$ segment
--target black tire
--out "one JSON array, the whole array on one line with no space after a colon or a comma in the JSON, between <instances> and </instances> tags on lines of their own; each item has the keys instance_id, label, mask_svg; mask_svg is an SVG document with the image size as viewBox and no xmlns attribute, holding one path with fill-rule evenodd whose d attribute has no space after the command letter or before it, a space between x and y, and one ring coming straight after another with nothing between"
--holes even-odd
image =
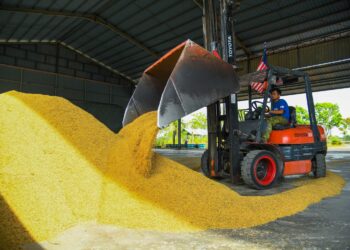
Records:
<instances>
[{"instance_id":1,"label":"black tire","mask_svg":"<svg viewBox=\"0 0 350 250\"><path fill-rule=\"evenodd\" d=\"M208 150L204 150L206 151L202 154L201 161L201 169L205 176L209 178L218 179L222 178L220 177L222 176L212 176L210 172L210 166L208 160L209 155ZM218 165L218 154L216 150L215 155L215 160L214 158L215 163L215 167L216 169L218 168L217 163Z\"/></svg>"},{"instance_id":2,"label":"black tire","mask_svg":"<svg viewBox=\"0 0 350 250\"><path fill-rule=\"evenodd\" d=\"M313 161L313 171L314 177L318 178L327 176L326 175L326 166L325 155L323 154L316 154L316 155Z\"/></svg>"},{"instance_id":3,"label":"black tire","mask_svg":"<svg viewBox=\"0 0 350 250\"><path fill-rule=\"evenodd\" d=\"M246 155L241 163L241 175L245 183L251 187L258 189L266 189L270 188L276 184L280 178L281 172L281 165L279 160L273 152L265 150L252 150Z\"/></svg>"},{"instance_id":4,"label":"black tire","mask_svg":"<svg viewBox=\"0 0 350 250\"><path fill-rule=\"evenodd\" d=\"M208 177L210 177L209 165L208 160L208 150L205 150L203 154L202 153L201 162L201 169L204 175Z\"/></svg>"}]
</instances>

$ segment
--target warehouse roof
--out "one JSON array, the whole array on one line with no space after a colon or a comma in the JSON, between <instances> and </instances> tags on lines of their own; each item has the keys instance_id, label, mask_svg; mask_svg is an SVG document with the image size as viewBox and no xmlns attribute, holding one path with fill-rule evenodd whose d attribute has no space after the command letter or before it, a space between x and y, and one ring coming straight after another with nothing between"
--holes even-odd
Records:
<instances>
[{"instance_id":1,"label":"warehouse roof","mask_svg":"<svg viewBox=\"0 0 350 250\"><path fill-rule=\"evenodd\" d=\"M202 31L202 12L200 0L169 0L165 1L149 0L122 0L118 1L108 0L95 0L91 1L77 0L44 1L32 0L2 0L0 4L0 42L6 43L29 42L58 42L75 50L93 59L102 65L134 80L138 79L145 68L168 50L188 38L200 44L203 44ZM237 38L237 56L239 60L249 55L253 56L261 52L264 41L268 41L268 45L271 50L286 48L291 45L350 31L349 7L350 3L346 0L332 1L328 0L306 1L292 0L286 1L270 0L246 0L241 2L239 10L235 13L236 23L235 27Z\"/></svg>"}]
</instances>

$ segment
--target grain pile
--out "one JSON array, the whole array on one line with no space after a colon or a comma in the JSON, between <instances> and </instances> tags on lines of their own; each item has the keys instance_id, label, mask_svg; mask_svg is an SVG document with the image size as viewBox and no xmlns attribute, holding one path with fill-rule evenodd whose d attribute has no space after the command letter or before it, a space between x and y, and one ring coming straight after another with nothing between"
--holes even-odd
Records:
<instances>
[{"instance_id":1,"label":"grain pile","mask_svg":"<svg viewBox=\"0 0 350 250\"><path fill-rule=\"evenodd\" d=\"M261 197L243 197L224 186L208 179L176 162L152 153L151 147L157 132L155 111L145 114L124 128L116 135L89 114L62 98L13 92L8 92L0 96L0 246L10 249L28 242L46 240L79 223L90 221L132 228L168 231L184 231L203 230L211 228L236 228L256 226L279 218L297 213L313 203L318 202L323 198L339 194L344 184L344 179L329 172L326 178L309 181L294 189L276 195Z\"/></svg>"}]
</instances>

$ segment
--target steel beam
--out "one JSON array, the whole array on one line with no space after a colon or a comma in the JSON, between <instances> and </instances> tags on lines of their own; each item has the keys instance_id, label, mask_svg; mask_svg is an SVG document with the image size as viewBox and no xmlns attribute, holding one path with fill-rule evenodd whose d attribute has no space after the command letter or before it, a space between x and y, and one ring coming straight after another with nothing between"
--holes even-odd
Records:
<instances>
[{"instance_id":1,"label":"steel beam","mask_svg":"<svg viewBox=\"0 0 350 250\"><path fill-rule=\"evenodd\" d=\"M252 53L239 37L238 37L236 33L235 38L237 39L235 39L239 47L243 50L246 55L247 56L251 56L252 54Z\"/></svg>"},{"instance_id":2,"label":"steel beam","mask_svg":"<svg viewBox=\"0 0 350 250\"><path fill-rule=\"evenodd\" d=\"M96 24L101 25L124 38L138 47L155 57L158 57L159 54L147 47L135 38L122 30L115 25L110 23L103 18L95 14L88 14L76 12L62 11L58 11L42 9L21 8L19 7L7 6L1 5L0 10L12 12L30 13L46 15L55 16L61 16L87 20Z\"/></svg>"},{"instance_id":3,"label":"steel beam","mask_svg":"<svg viewBox=\"0 0 350 250\"><path fill-rule=\"evenodd\" d=\"M111 71L125 78L126 78L132 82L136 84L135 80L130 77L127 75L115 69L114 69L100 61L99 61L94 58L93 58L79 50L78 50L73 47L69 45L64 43L65 42L58 42L62 45L74 51L79 54L80 54L89 59L100 65L105 68L106 68Z\"/></svg>"},{"instance_id":4,"label":"steel beam","mask_svg":"<svg viewBox=\"0 0 350 250\"><path fill-rule=\"evenodd\" d=\"M344 16L342 19L331 22L324 24L323 24L322 28L319 28L322 26L318 25L317 27L315 24L313 28L308 27L309 23L315 22L319 22L320 20L324 20L324 17L323 17L309 21L304 23L307 28L303 28L301 24L296 24L288 27L290 30L294 30L293 32L289 32L286 36L281 37L280 32L281 32L287 29L287 27L281 27L283 28L271 30L271 32L267 31L263 33L253 35L247 39L253 40L254 38L254 42L250 44L250 46L254 46L260 44L267 39L269 40L267 41L274 41L277 39L286 39L291 37L294 36L314 31L317 31L317 29L323 29L328 29L327 28L331 30L331 32L324 34L315 36L315 37L306 39L308 40L312 39L316 37L323 37L333 32L335 30L330 26L336 25L342 27L341 31L347 31L349 30L349 26L348 24L344 24L342 23L349 21L347 20L349 19ZM341 11L343 12L338 12L337 15L344 14L348 13L346 12L348 11ZM262 35L271 36L269 37L261 37ZM295 31L298 27L302 27L302 28L296 31ZM261 39L256 39L256 37L260 37L260 38Z\"/></svg>"},{"instance_id":5,"label":"steel beam","mask_svg":"<svg viewBox=\"0 0 350 250\"><path fill-rule=\"evenodd\" d=\"M203 9L203 1L201 0L193 0L193 1L199 8Z\"/></svg>"},{"instance_id":6,"label":"steel beam","mask_svg":"<svg viewBox=\"0 0 350 250\"><path fill-rule=\"evenodd\" d=\"M286 51L290 51L295 49L297 50L306 47L308 47L321 44L327 42L337 42L337 40L346 38L350 36L350 30L348 31L333 34L328 36L315 38L308 40L302 41L300 42L287 45L282 45L281 47L277 48L269 48L268 53L269 51L269 55L273 55L286 52ZM250 57L250 61L261 57L261 52ZM241 57L236 61L241 62L245 62L247 59L247 57ZM334 46L336 47L336 43Z\"/></svg>"}]
</instances>

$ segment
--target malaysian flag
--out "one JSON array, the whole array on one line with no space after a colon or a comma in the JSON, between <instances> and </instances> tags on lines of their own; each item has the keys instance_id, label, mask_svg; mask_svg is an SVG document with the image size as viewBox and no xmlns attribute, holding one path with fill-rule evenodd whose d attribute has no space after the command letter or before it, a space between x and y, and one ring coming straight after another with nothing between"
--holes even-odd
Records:
<instances>
[{"instance_id":1,"label":"malaysian flag","mask_svg":"<svg viewBox=\"0 0 350 250\"><path fill-rule=\"evenodd\" d=\"M260 62L258 66L256 71L260 71L268 69L267 62L267 51L266 46L263 51L263 54ZM255 90L260 93L262 93L267 87L267 81L263 81L265 82L252 82L251 84L251 88Z\"/></svg>"}]
</instances>

